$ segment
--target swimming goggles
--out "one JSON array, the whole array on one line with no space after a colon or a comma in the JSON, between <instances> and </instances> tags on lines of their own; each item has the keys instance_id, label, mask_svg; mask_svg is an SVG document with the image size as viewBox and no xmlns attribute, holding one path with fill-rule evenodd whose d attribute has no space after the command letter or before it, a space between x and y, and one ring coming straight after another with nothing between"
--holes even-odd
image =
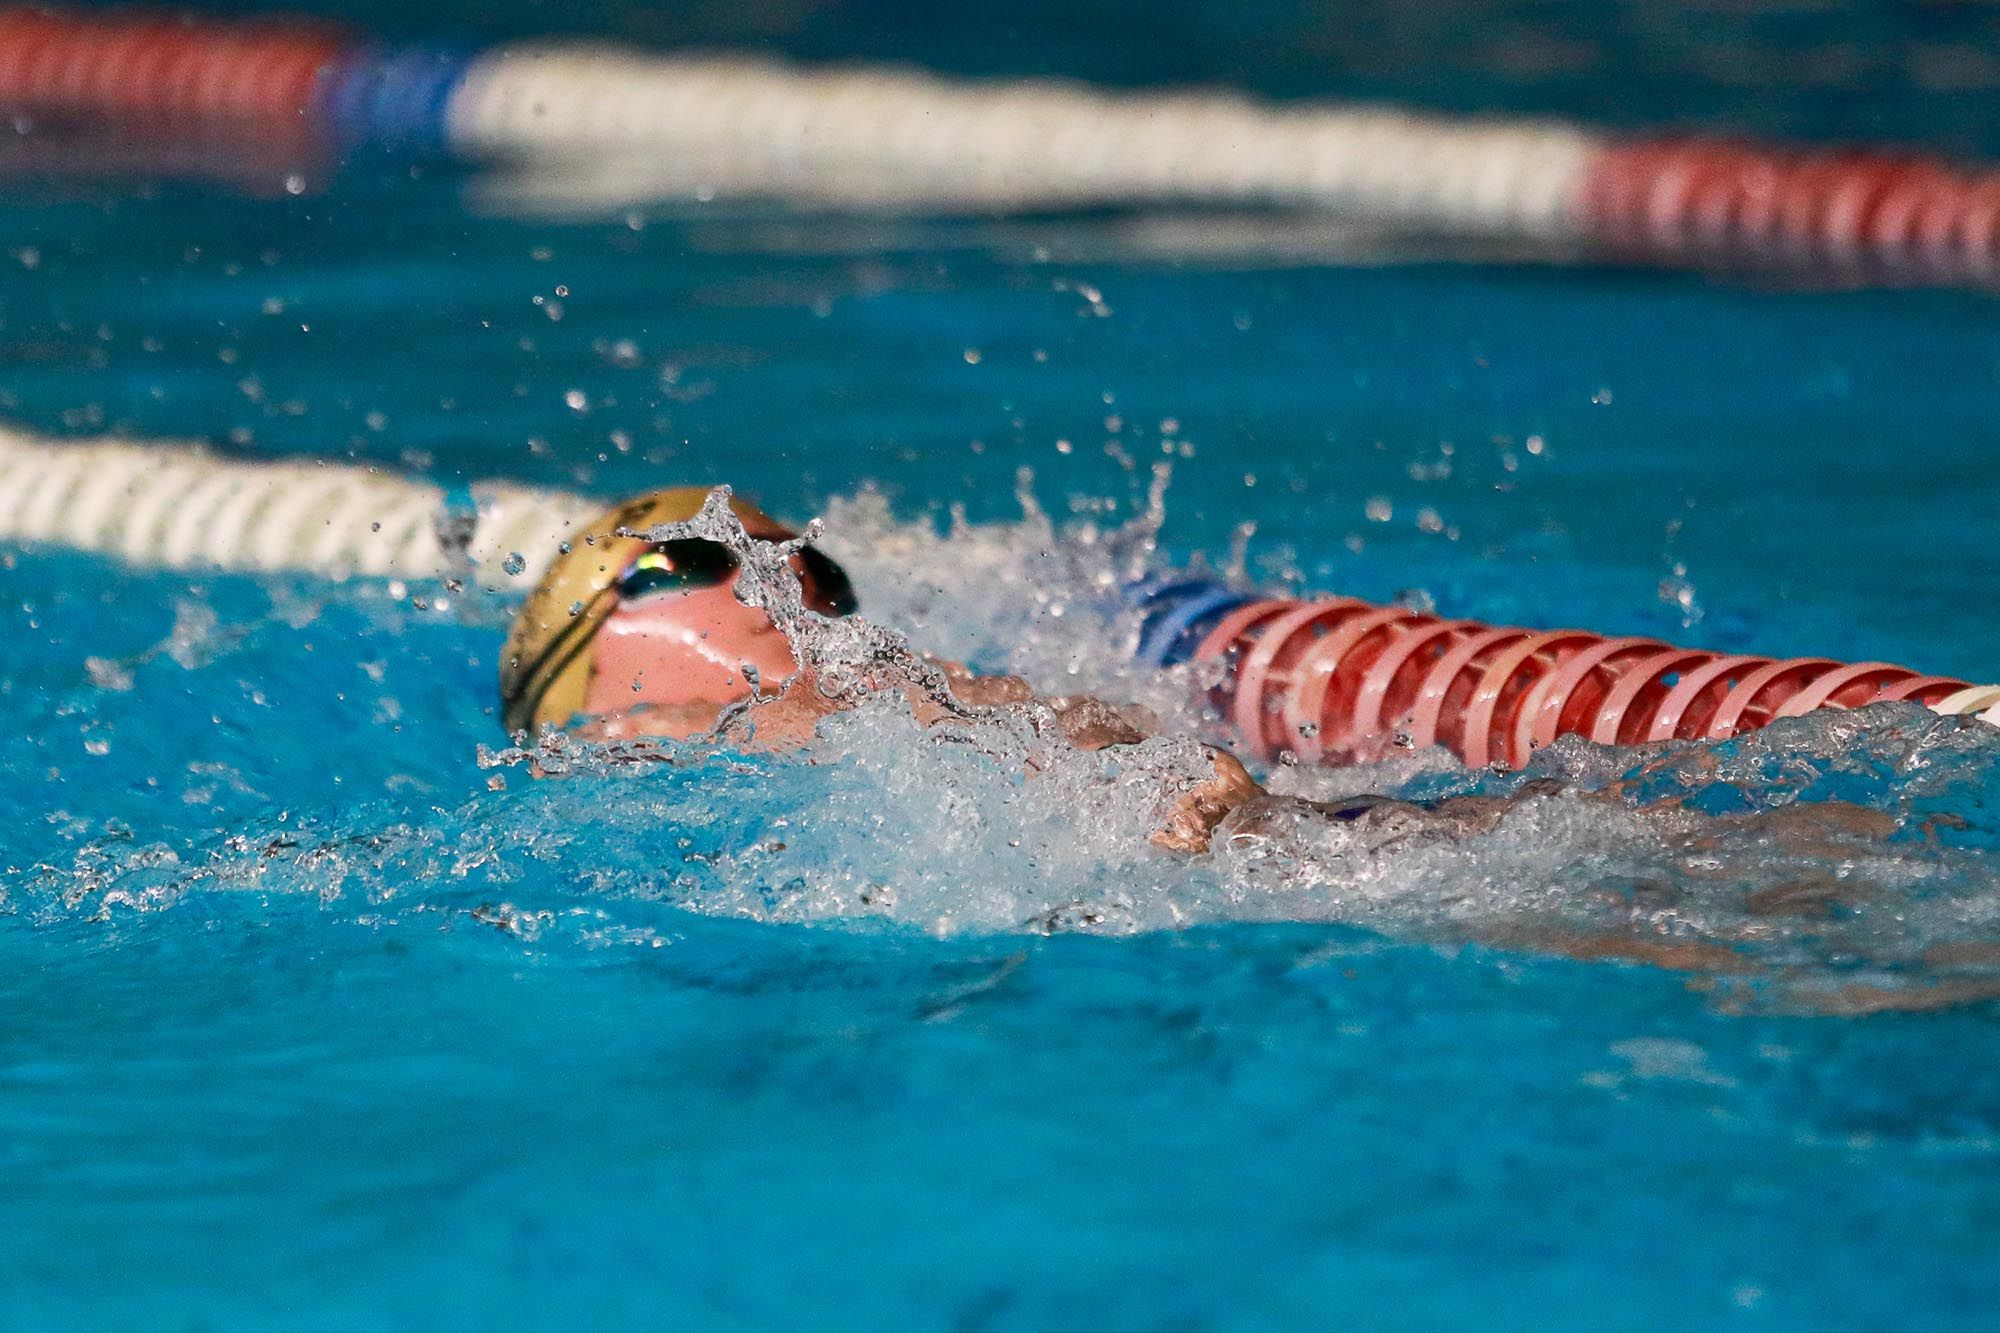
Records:
<instances>
[{"instance_id":1,"label":"swimming goggles","mask_svg":"<svg viewBox=\"0 0 2000 1333\"><path fill-rule=\"evenodd\" d=\"M721 543L699 538L683 538L654 543L620 573L610 586L621 602L630 604L666 595L681 594L726 583L741 567L737 553ZM833 618L851 615L859 608L850 580L840 566L814 547L803 546L793 553L792 566L800 581L806 607Z\"/></svg>"}]
</instances>

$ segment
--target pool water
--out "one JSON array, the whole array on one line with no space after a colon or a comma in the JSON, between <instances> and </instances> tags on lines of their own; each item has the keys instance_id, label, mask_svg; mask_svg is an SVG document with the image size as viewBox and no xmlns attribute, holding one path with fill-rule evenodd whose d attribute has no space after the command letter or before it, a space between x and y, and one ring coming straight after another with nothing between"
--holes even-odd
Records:
<instances>
[{"instance_id":1,"label":"pool water","mask_svg":"<svg viewBox=\"0 0 2000 1333\"><path fill-rule=\"evenodd\" d=\"M0 1324L10 1329L446 1327L1984 1329L2000 1306L2000 1030L1991 996L2000 949L2000 733L1895 708L1662 755L1561 746L1535 770L1588 790L1631 777L1630 800L1552 799L1470 843L1380 850L1328 843L1183 861L1144 845L1144 797L1095 759L1025 783L1015 754L936 746L888 705L839 721L821 764L693 751L650 765L589 751L546 782L503 752L492 686L508 605L476 589L180 575L38 549L2 552L0 695L13 713L0 773ZM1186 684L1134 678L1083 573L1170 463L1157 563L1233 558L1264 585L1426 598L1447 613L2000 677L2000 621L1987 612L2000 476L1985 457L2000 377L2000 321L1984 293L1807 291L1650 272L1339 262L1261 248L1177 259L1146 219L840 219L729 206L585 217L520 215L435 164L368 160L301 196L225 197L188 185L17 183L0 204L0 408L51 434L198 438L229 454L359 459L455 483L498 476L604 494L726 480L789 518L824 514L868 610L921 645L1064 687L1167 699ZM1512 77L1475 41L1430 66L1390 60L1424 25L1319 46L1360 91L1412 101L1671 119L1693 58L1612 10L1489 21L1546 56L1569 23L1583 54ZM1155 65L1034 7L987 45L878 4L792 18L687 17L712 39L1009 73L1048 68L1127 82L1238 76L1215 52L1266 50L1283 15L1242 28L1188 8ZM1719 73L1690 85L1686 118L1819 135L1898 132L1940 148L2000 145L1971 96L1920 96L1945 47L1988 20L1933 10L1877 18L1908 50L1753 96ZM1725 822L1698 849L1633 807L1655 797L1721 819L1836 798L1890 814L1897 832L1801 849ZM1508 790L1514 782L1418 756L1364 772L1277 775L1305 792ZM1256 86L1284 95L1339 88L1284 47ZM533 33L558 19L527 5L458 17L463 32ZM1730 967L1631 962L1635 942L1727 950ZM562 20L657 39L645 14L605 8Z\"/></svg>"}]
</instances>

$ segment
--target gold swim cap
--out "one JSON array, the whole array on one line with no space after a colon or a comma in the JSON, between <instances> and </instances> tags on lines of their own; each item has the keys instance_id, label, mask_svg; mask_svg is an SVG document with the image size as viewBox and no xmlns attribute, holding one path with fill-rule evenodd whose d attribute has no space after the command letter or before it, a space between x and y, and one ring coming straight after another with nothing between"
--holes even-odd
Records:
<instances>
[{"instance_id":1,"label":"gold swim cap","mask_svg":"<svg viewBox=\"0 0 2000 1333\"><path fill-rule=\"evenodd\" d=\"M562 725L583 707L592 665L591 641L617 605L617 598L600 596L652 543L643 533L659 525L690 520L701 510L710 492L700 487L667 488L640 496L603 514L571 539L569 549L554 561L515 618L501 657L499 682L504 724L509 732L532 731L542 724ZM749 535L769 541L786 541L797 535L744 499L731 496L730 507Z\"/></svg>"}]
</instances>

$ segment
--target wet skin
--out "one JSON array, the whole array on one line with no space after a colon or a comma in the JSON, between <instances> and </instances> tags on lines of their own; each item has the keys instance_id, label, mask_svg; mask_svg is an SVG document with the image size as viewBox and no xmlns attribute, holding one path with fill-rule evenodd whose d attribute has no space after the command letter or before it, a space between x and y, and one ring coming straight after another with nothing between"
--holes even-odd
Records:
<instances>
[{"instance_id":1,"label":"wet skin","mask_svg":"<svg viewBox=\"0 0 2000 1333\"><path fill-rule=\"evenodd\" d=\"M724 583L620 605L597 632L593 670L583 711L605 723L608 734L643 734L683 739L711 728L723 707L752 693L752 676L768 693L798 673L789 642L764 612L738 601L733 575ZM623 730L641 719L644 727L636 732Z\"/></svg>"}]
</instances>

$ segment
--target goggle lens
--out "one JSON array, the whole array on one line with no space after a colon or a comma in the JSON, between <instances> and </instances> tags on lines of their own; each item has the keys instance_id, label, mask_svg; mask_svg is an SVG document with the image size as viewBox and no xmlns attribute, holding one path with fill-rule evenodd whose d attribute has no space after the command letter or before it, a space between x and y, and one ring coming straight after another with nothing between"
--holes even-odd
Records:
<instances>
[{"instance_id":1,"label":"goggle lens","mask_svg":"<svg viewBox=\"0 0 2000 1333\"><path fill-rule=\"evenodd\" d=\"M683 593L723 584L738 570L738 562L733 552L721 544L701 539L682 539L659 543L637 558L619 577L615 585L620 598L629 602L667 594Z\"/></svg>"},{"instance_id":2,"label":"goggle lens","mask_svg":"<svg viewBox=\"0 0 2000 1333\"><path fill-rule=\"evenodd\" d=\"M637 558L613 584L622 601L633 602L664 595L685 593L726 583L739 569L738 559L728 547L710 540L691 538L659 542ZM854 614L859 607L850 581L841 567L817 549L807 545L796 552L795 566L801 577L803 598L808 608L832 618Z\"/></svg>"}]
</instances>

